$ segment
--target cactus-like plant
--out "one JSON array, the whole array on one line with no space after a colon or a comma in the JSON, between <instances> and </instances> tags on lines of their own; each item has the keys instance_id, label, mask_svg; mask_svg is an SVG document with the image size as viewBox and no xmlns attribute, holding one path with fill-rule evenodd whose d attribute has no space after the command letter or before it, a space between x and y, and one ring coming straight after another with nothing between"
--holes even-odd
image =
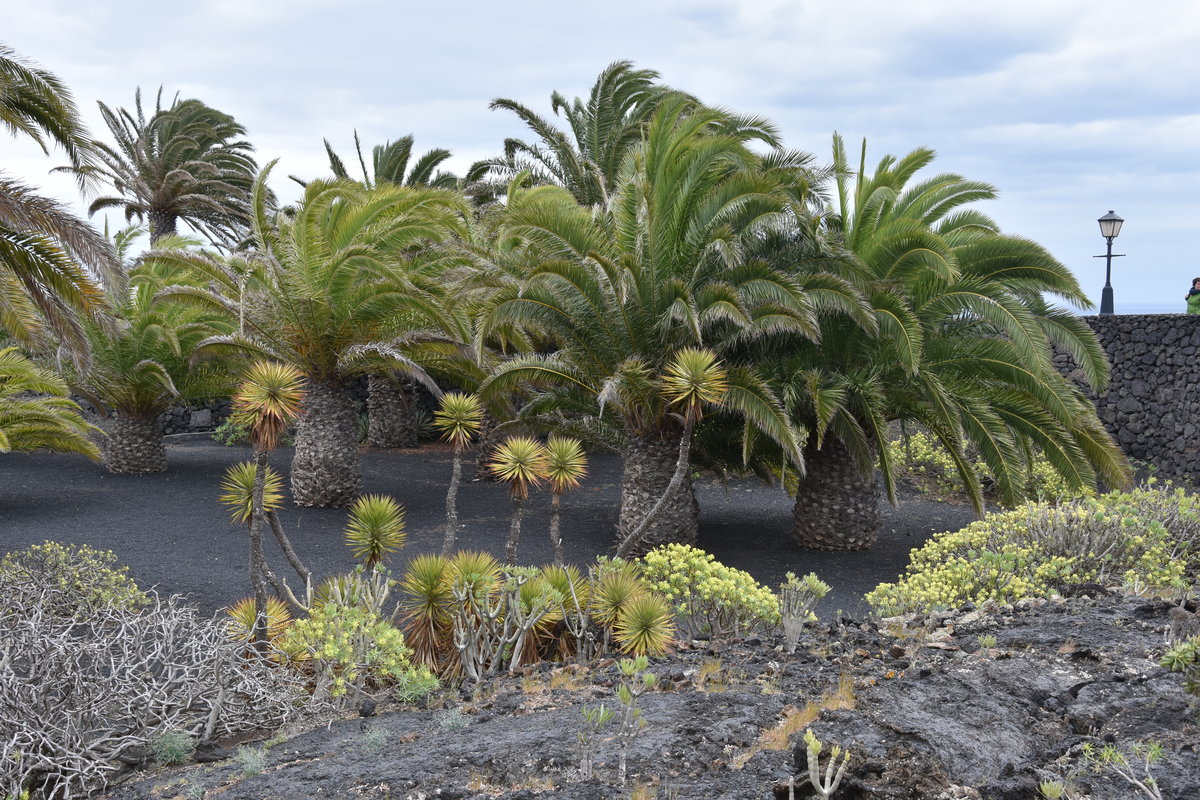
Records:
<instances>
[{"instance_id":1,"label":"cactus-like plant","mask_svg":"<svg viewBox=\"0 0 1200 800\"><path fill-rule=\"evenodd\" d=\"M546 461L546 475L551 493L551 512L549 536L555 564L563 564L563 555L560 528L560 511L561 497L566 491L576 489L587 472L585 453L578 439L551 435L545 443Z\"/></svg>"},{"instance_id":2,"label":"cactus-like plant","mask_svg":"<svg viewBox=\"0 0 1200 800\"><path fill-rule=\"evenodd\" d=\"M345 534L345 542L351 549L355 558L360 560L366 568L371 569L386 559L391 554L404 546L407 536L404 526L404 509L391 497L375 494L359 497L351 506Z\"/></svg>"},{"instance_id":3,"label":"cactus-like plant","mask_svg":"<svg viewBox=\"0 0 1200 800\"><path fill-rule=\"evenodd\" d=\"M508 536L505 543L504 559L506 564L516 564L517 552L524 506L530 489L541 484L547 476L547 457L545 447L532 437L520 436L507 439L496 448L489 464L490 471L499 479L508 484L513 506L513 512Z\"/></svg>"}]
</instances>

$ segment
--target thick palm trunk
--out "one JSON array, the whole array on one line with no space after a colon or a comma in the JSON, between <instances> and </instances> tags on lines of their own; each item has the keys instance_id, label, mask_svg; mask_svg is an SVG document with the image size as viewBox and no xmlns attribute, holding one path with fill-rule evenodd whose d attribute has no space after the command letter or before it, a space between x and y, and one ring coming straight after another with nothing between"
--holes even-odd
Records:
<instances>
[{"instance_id":1,"label":"thick palm trunk","mask_svg":"<svg viewBox=\"0 0 1200 800\"><path fill-rule=\"evenodd\" d=\"M291 491L297 505L309 507L345 506L352 502L361 491L362 478L358 457L358 418L353 397L347 386L341 383L310 381L301 418L297 430L295 452L291 470Z\"/></svg>"},{"instance_id":2,"label":"thick palm trunk","mask_svg":"<svg viewBox=\"0 0 1200 800\"><path fill-rule=\"evenodd\" d=\"M793 537L802 548L826 550L857 550L869 548L874 544L880 525L879 493L875 484L874 471L865 475L849 452L839 442L827 440L821 450L810 447L805 449L806 475L799 483L794 509Z\"/></svg>"},{"instance_id":3,"label":"thick palm trunk","mask_svg":"<svg viewBox=\"0 0 1200 800\"><path fill-rule=\"evenodd\" d=\"M514 496L512 500L513 506L513 511L508 535L506 539L504 554L505 563L511 565L517 565L517 553L523 514L524 499Z\"/></svg>"},{"instance_id":4,"label":"thick palm trunk","mask_svg":"<svg viewBox=\"0 0 1200 800\"><path fill-rule=\"evenodd\" d=\"M474 480L499 481L498 477L489 469L487 465L495 449L503 440L508 433L504 434L499 433L498 428L502 422L489 411L485 410L475 442L476 456L474 470Z\"/></svg>"},{"instance_id":5,"label":"thick palm trunk","mask_svg":"<svg viewBox=\"0 0 1200 800\"><path fill-rule=\"evenodd\" d=\"M618 546L633 534L666 492L676 471L680 443L677 436L661 437L657 435L639 436L631 435L623 455L622 499L618 528ZM645 533L633 555L670 542L692 544L697 539L699 510L693 491L690 469L688 469L664 502L660 515Z\"/></svg>"},{"instance_id":6,"label":"thick palm trunk","mask_svg":"<svg viewBox=\"0 0 1200 800\"><path fill-rule=\"evenodd\" d=\"M416 390L410 381L395 382L388 377L372 375L368 380L368 444L374 447L389 448L412 448L418 445L417 428L414 413L416 406Z\"/></svg>"},{"instance_id":7,"label":"thick palm trunk","mask_svg":"<svg viewBox=\"0 0 1200 800\"><path fill-rule=\"evenodd\" d=\"M167 470L165 447L162 428L157 418L141 419L119 415L115 418L105 420L101 425L109 437L104 441L104 464L110 472L117 474L138 474L160 472Z\"/></svg>"}]
</instances>

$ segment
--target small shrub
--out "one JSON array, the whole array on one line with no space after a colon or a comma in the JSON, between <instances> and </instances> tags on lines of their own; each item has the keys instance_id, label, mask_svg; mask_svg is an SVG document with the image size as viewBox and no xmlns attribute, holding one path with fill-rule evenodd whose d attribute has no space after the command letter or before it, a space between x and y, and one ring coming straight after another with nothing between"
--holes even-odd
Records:
<instances>
[{"instance_id":1,"label":"small shrub","mask_svg":"<svg viewBox=\"0 0 1200 800\"><path fill-rule=\"evenodd\" d=\"M149 743L152 755L157 762L164 765L177 765L186 762L190 757L195 748L195 743L192 737L183 731L172 730L167 731L152 739Z\"/></svg>"},{"instance_id":2,"label":"small shrub","mask_svg":"<svg viewBox=\"0 0 1200 800\"><path fill-rule=\"evenodd\" d=\"M809 573L801 579L789 570L784 583L780 585L779 599L781 623L789 652L794 652L801 634L805 625L818 621L812 610L816 603L828 593L831 587L819 579L815 573Z\"/></svg>"},{"instance_id":3,"label":"small shrub","mask_svg":"<svg viewBox=\"0 0 1200 800\"><path fill-rule=\"evenodd\" d=\"M1200 635L1176 644L1168 650L1160 661L1160 665L1174 672L1183 673L1185 680L1185 691L1196 696L1200 696Z\"/></svg>"},{"instance_id":4,"label":"small shrub","mask_svg":"<svg viewBox=\"0 0 1200 800\"><path fill-rule=\"evenodd\" d=\"M440 684L436 676L427 669L414 668L394 678L395 684L392 690L392 697L398 702L409 704L417 703L427 697L438 689Z\"/></svg>"},{"instance_id":5,"label":"small shrub","mask_svg":"<svg viewBox=\"0 0 1200 800\"><path fill-rule=\"evenodd\" d=\"M451 731L460 730L466 727L470 724L470 718L460 710L456 708L451 708L439 712L435 717L435 721L439 729L443 731Z\"/></svg>"},{"instance_id":6,"label":"small shrub","mask_svg":"<svg viewBox=\"0 0 1200 800\"><path fill-rule=\"evenodd\" d=\"M1167 491L1146 487L1053 506L1031 502L1009 512L993 514L958 531L939 534L913 553L906 574L898 583L882 583L865 598L883 616L956 607L968 602L1012 602L1026 597L1047 596L1070 584L1089 583L1122 585L1132 592L1176 591L1196 573L1200 524L1200 500L1179 490Z\"/></svg>"},{"instance_id":7,"label":"small shrub","mask_svg":"<svg viewBox=\"0 0 1200 800\"><path fill-rule=\"evenodd\" d=\"M689 628L694 632L706 631L714 638L744 635L760 628L774 628L780 620L778 600L770 589L756 582L748 573L722 565L710 554L687 545L668 544L651 551L641 558L645 579L653 590L663 595L676 606L680 626Z\"/></svg>"},{"instance_id":8,"label":"small shrub","mask_svg":"<svg viewBox=\"0 0 1200 800\"><path fill-rule=\"evenodd\" d=\"M253 777L261 774L265 771L267 763L267 752L265 748L244 746L237 747L234 758L241 768L244 777Z\"/></svg>"},{"instance_id":9,"label":"small shrub","mask_svg":"<svg viewBox=\"0 0 1200 800\"><path fill-rule=\"evenodd\" d=\"M297 650L307 653L311 659L315 673L314 695L319 698L329 697L344 704L353 702L361 692L389 688L398 683L414 680L413 672L420 676L417 680L427 682L433 677L424 666L413 666L410 657L411 653L398 629L375 613L362 607L328 603L314 609L310 616L294 623L281 643L281 648L290 654Z\"/></svg>"},{"instance_id":10,"label":"small shrub","mask_svg":"<svg viewBox=\"0 0 1200 800\"><path fill-rule=\"evenodd\" d=\"M919 431L894 439L888 443L889 454L899 476L905 478L917 488L935 495L966 499L961 479L949 454L936 439L924 432ZM1090 488L1072 488L1039 451L1027 465L1027 475L1023 492L1025 496L1041 501L1058 502L1094 496L1095 492ZM982 460L975 459L972 466L984 486L992 484L995 480Z\"/></svg>"},{"instance_id":11,"label":"small shrub","mask_svg":"<svg viewBox=\"0 0 1200 800\"><path fill-rule=\"evenodd\" d=\"M213 430L212 439L228 447L249 443L249 430L246 424L229 417Z\"/></svg>"},{"instance_id":12,"label":"small shrub","mask_svg":"<svg viewBox=\"0 0 1200 800\"><path fill-rule=\"evenodd\" d=\"M363 730L360 742L360 747L363 753L367 755L375 755L382 751L387 745L390 739L390 732L386 728L376 725L370 725Z\"/></svg>"},{"instance_id":13,"label":"small shrub","mask_svg":"<svg viewBox=\"0 0 1200 800\"><path fill-rule=\"evenodd\" d=\"M133 611L148 605L149 599L128 576L126 567L116 567L117 557L113 552L95 549L86 545L64 544L48 542L5 554L0 560L0 593L14 608L21 603L21 598L37 597L39 604L47 611L57 616L69 617L85 615L92 609L115 608Z\"/></svg>"},{"instance_id":14,"label":"small shrub","mask_svg":"<svg viewBox=\"0 0 1200 800\"><path fill-rule=\"evenodd\" d=\"M622 652L638 656L652 655L660 656L665 653L674 637L675 632L670 605L660 596L650 593L633 598L625 607L617 620L615 628L615 638Z\"/></svg>"}]
</instances>

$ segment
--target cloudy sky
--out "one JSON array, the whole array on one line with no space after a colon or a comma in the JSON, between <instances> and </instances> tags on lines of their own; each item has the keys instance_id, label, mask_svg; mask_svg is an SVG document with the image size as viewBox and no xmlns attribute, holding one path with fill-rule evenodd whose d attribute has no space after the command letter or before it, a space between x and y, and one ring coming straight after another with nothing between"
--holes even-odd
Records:
<instances>
[{"instance_id":1,"label":"cloudy sky","mask_svg":"<svg viewBox=\"0 0 1200 800\"><path fill-rule=\"evenodd\" d=\"M584 94L605 64L627 58L709 103L769 117L779 125L789 146L827 156L835 129L853 143L868 139L868 162L926 145L939 151L934 168L993 183L1002 197L983 206L1007 231L1038 239L1073 270L1097 303L1104 278L1103 243L1095 220L1111 208L1125 219L1113 275L1117 313L1183 310L1182 296L1200 267L1200 4L1193 0L972 0L645 0L416 3L373 0L202 0L186 4L81 0L6 3L0 40L68 82L94 133L104 135L95 103L131 107L135 88L194 97L233 115L246 126L261 162L280 157L275 188L287 198L296 190L284 175L318 176L327 171L321 138L349 157L356 128L367 145L412 132L418 149L451 148L456 168L499 151L504 137L525 135L515 116L486 108L493 97L513 98L549 115L549 93ZM0 167L78 205L71 181L46 171L62 161L22 142L0 139Z\"/></svg>"}]
</instances>

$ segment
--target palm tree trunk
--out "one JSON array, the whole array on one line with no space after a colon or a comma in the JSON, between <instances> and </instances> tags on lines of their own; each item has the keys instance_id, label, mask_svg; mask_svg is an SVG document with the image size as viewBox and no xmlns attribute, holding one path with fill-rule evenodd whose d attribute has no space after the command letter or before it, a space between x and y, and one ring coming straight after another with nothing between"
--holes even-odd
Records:
<instances>
[{"instance_id":1,"label":"palm tree trunk","mask_svg":"<svg viewBox=\"0 0 1200 800\"><path fill-rule=\"evenodd\" d=\"M810 446L805 449L806 476L799 481L794 508L793 536L800 547L823 550L857 550L869 548L874 544L880 525L879 492L875 482L874 469L866 475L847 449L835 440L826 440L820 450Z\"/></svg>"},{"instance_id":2,"label":"palm tree trunk","mask_svg":"<svg viewBox=\"0 0 1200 800\"><path fill-rule=\"evenodd\" d=\"M662 501L658 519L645 531L638 546L630 549L630 554L636 554L669 542L692 544L697 539L699 510L693 491L690 468L686 463L677 481L671 481L678 471L681 440L672 436L631 434L623 456L622 500L618 526L618 546L622 545L639 529L658 503Z\"/></svg>"},{"instance_id":3,"label":"palm tree trunk","mask_svg":"<svg viewBox=\"0 0 1200 800\"><path fill-rule=\"evenodd\" d=\"M502 422L489 411L485 410L478 434L475 441L476 458L474 468L474 480L497 481L501 480L487 466L488 461L496 447L509 435L514 434L513 429L501 434L498 429Z\"/></svg>"},{"instance_id":4,"label":"palm tree trunk","mask_svg":"<svg viewBox=\"0 0 1200 800\"><path fill-rule=\"evenodd\" d=\"M563 563L563 552L560 531L560 511L561 493L556 491L552 491L550 524L549 537L553 552L554 564L561 566Z\"/></svg>"},{"instance_id":5,"label":"palm tree trunk","mask_svg":"<svg viewBox=\"0 0 1200 800\"><path fill-rule=\"evenodd\" d=\"M447 518L443 544L442 555L449 556L455 545L458 523L458 518L456 504L458 490L461 480L462 462L461 449L455 447L452 465L452 472L446 496L446 512Z\"/></svg>"},{"instance_id":6,"label":"palm tree trunk","mask_svg":"<svg viewBox=\"0 0 1200 800\"><path fill-rule=\"evenodd\" d=\"M102 427L109 436L104 442L104 463L108 470L115 474L140 474L167 471L166 456L162 427L154 416L148 419L128 417L118 413L117 417L102 421Z\"/></svg>"},{"instance_id":7,"label":"palm tree trunk","mask_svg":"<svg viewBox=\"0 0 1200 800\"><path fill-rule=\"evenodd\" d=\"M513 512L509 532L505 542L504 563L510 565L517 565L517 554L524 503L523 499L517 496L512 496Z\"/></svg>"},{"instance_id":8,"label":"palm tree trunk","mask_svg":"<svg viewBox=\"0 0 1200 800\"><path fill-rule=\"evenodd\" d=\"M297 505L308 507L338 507L350 504L361 491L362 478L358 457L358 416L352 394L343 382L309 381L303 414L298 425L294 458L291 470L291 491Z\"/></svg>"},{"instance_id":9,"label":"palm tree trunk","mask_svg":"<svg viewBox=\"0 0 1200 800\"><path fill-rule=\"evenodd\" d=\"M413 414L416 406L416 391L411 381L402 380L399 384L387 376L371 375L368 380L368 444L373 447L390 448L412 448L418 445L416 421Z\"/></svg>"},{"instance_id":10,"label":"palm tree trunk","mask_svg":"<svg viewBox=\"0 0 1200 800\"><path fill-rule=\"evenodd\" d=\"M252 494L252 505L249 532L250 543L249 552L249 572L254 594L256 614L252 638L255 648L264 653L268 636L266 573L266 563L263 542L264 503L263 499L266 475L268 466L267 451L260 449L256 449L254 484Z\"/></svg>"}]
</instances>

